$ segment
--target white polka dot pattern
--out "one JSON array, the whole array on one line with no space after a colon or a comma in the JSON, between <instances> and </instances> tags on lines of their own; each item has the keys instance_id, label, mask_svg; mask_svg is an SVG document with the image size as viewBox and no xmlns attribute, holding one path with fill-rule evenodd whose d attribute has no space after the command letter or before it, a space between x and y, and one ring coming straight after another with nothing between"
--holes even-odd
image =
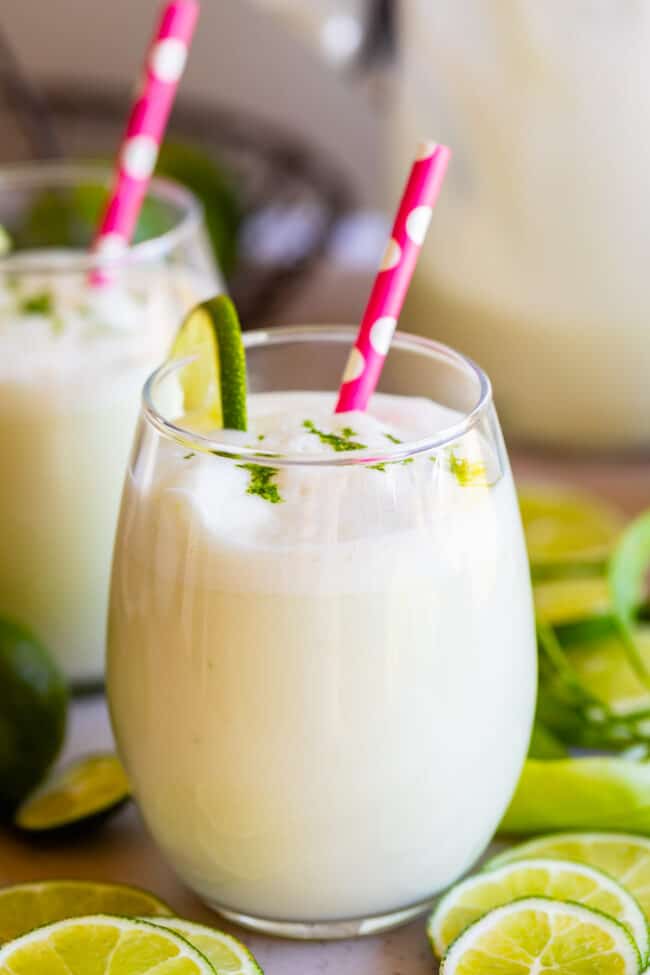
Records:
<instances>
[{"instance_id":1,"label":"white polka dot pattern","mask_svg":"<svg viewBox=\"0 0 650 975\"><path fill-rule=\"evenodd\" d=\"M148 181L152 176L178 86L186 64L188 54L200 12L200 0L164 0L152 41L146 53L144 64L136 84L125 133L117 156L116 178L105 206L93 244L94 250L113 253L118 239L128 246L137 224ZM90 283L102 288L109 279L105 269L94 269L90 275Z\"/></svg>"},{"instance_id":2,"label":"white polka dot pattern","mask_svg":"<svg viewBox=\"0 0 650 975\"><path fill-rule=\"evenodd\" d=\"M365 366L365 359L359 350L354 346L351 351L344 371L343 380L344 383L351 382L359 378L363 373Z\"/></svg>"},{"instance_id":3,"label":"white polka dot pattern","mask_svg":"<svg viewBox=\"0 0 650 975\"><path fill-rule=\"evenodd\" d=\"M396 321L395 317L385 316L376 320L373 324L370 331L369 338L372 347L377 354L385 356L388 352L396 325Z\"/></svg>"},{"instance_id":4,"label":"white polka dot pattern","mask_svg":"<svg viewBox=\"0 0 650 975\"><path fill-rule=\"evenodd\" d=\"M127 249L128 245L126 239L120 234L115 232L111 232L104 235L97 242L96 251L106 256L117 256L121 254Z\"/></svg>"},{"instance_id":5,"label":"white polka dot pattern","mask_svg":"<svg viewBox=\"0 0 650 975\"><path fill-rule=\"evenodd\" d=\"M418 206L409 213L406 219L406 232L408 236L416 245L421 246L424 241L432 215L432 208L428 206Z\"/></svg>"},{"instance_id":6,"label":"white polka dot pattern","mask_svg":"<svg viewBox=\"0 0 650 975\"><path fill-rule=\"evenodd\" d=\"M124 144L121 156L121 164L127 175L136 180L144 180L150 177L155 166L158 150L158 146L154 138L147 135L136 135L128 139Z\"/></svg>"},{"instance_id":7,"label":"white polka dot pattern","mask_svg":"<svg viewBox=\"0 0 650 975\"><path fill-rule=\"evenodd\" d=\"M179 38L167 37L155 44L152 50L149 62L150 70L157 80L169 84L178 82L182 75L184 70L188 52L186 45Z\"/></svg>"},{"instance_id":8,"label":"white polka dot pattern","mask_svg":"<svg viewBox=\"0 0 650 975\"><path fill-rule=\"evenodd\" d=\"M391 238L388 242L380 266L380 270L383 271L390 270L397 266L401 258L402 252L400 246L394 238Z\"/></svg>"}]
</instances>

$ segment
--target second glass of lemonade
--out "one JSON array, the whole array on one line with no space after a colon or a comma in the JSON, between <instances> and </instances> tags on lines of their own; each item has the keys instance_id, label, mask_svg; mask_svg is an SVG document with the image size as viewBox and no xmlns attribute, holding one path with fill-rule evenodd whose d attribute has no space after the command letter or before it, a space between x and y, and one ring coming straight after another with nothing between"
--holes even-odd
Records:
<instances>
[{"instance_id":1,"label":"second glass of lemonade","mask_svg":"<svg viewBox=\"0 0 650 975\"><path fill-rule=\"evenodd\" d=\"M0 225L10 244L0 262L0 450L3 460L0 481L0 614L28 627L58 659L67 677L78 686L102 680L111 554L122 482L138 413L140 388L148 373L166 354L181 316L190 306L220 286L203 230L200 205L182 187L154 179L145 206L146 238L117 259L88 255L94 226L89 214L110 182L110 173L97 166L54 163L0 170ZM92 283L92 272L106 268L104 284Z\"/></svg>"},{"instance_id":2,"label":"second glass of lemonade","mask_svg":"<svg viewBox=\"0 0 650 975\"><path fill-rule=\"evenodd\" d=\"M354 330L298 327L245 335L250 387L248 432L195 433L182 411L182 362L165 364L147 383L135 449L128 469L115 554L109 631L108 690L118 745L148 827L181 878L209 904L238 923L294 937L331 937L370 933L406 920L470 867L486 847L514 791L527 749L535 701L536 655L528 566L514 486L491 398L489 380L470 360L428 340L397 334L369 412L333 415L336 392Z\"/></svg>"}]
</instances>

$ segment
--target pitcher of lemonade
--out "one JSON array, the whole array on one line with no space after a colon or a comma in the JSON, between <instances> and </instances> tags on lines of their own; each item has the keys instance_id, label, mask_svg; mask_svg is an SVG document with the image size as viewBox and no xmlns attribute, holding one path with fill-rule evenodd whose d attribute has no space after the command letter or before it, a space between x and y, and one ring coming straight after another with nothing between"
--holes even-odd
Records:
<instances>
[{"instance_id":1,"label":"pitcher of lemonade","mask_svg":"<svg viewBox=\"0 0 650 975\"><path fill-rule=\"evenodd\" d=\"M648 242L650 238L650 194L646 188L650 163L650 7L642 0L619 4L582 0L314 0L305 5L291 0L256 0L257 5L282 14L337 65L347 65L362 52L367 65L370 40L381 41L381 31L392 29L396 41L391 110L385 124L388 194L396 197L414 147L423 134L451 145L455 154L432 230L433 243L422 256L402 326L448 342L475 358L492 376L500 413L509 436L541 445L600 450L638 449L650 445L650 368Z\"/></svg>"}]
</instances>

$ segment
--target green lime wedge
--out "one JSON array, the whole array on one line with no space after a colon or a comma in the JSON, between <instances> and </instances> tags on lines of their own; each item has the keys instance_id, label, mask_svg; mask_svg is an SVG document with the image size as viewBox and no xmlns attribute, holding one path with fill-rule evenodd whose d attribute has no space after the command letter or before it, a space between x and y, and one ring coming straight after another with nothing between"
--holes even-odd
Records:
<instances>
[{"instance_id":1,"label":"green lime wedge","mask_svg":"<svg viewBox=\"0 0 650 975\"><path fill-rule=\"evenodd\" d=\"M441 975L553 975L638 975L641 967L639 954L626 929L614 919L585 906L546 898L526 898L492 910L465 930L450 947L442 962Z\"/></svg>"},{"instance_id":2,"label":"green lime wedge","mask_svg":"<svg viewBox=\"0 0 650 975\"><path fill-rule=\"evenodd\" d=\"M569 832L541 836L501 853L486 865L488 870L514 860L533 858L556 858L584 863L601 870L619 882L635 897L646 916L650 916L650 839L632 834L603 832Z\"/></svg>"},{"instance_id":3,"label":"green lime wedge","mask_svg":"<svg viewBox=\"0 0 650 975\"><path fill-rule=\"evenodd\" d=\"M224 295L219 295L198 305L189 312L175 338L170 355L172 360L185 359L189 360L181 369L179 376L184 398L184 411L187 424L197 429L223 428L247 430L246 393L247 389L245 353L238 316L231 299Z\"/></svg>"},{"instance_id":4,"label":"green lime wedge","mask_svg":"<svg viewBox=\"0 0 650 975\"><path fill-rule=\"evenodd\" d=\"M648 928L643 912L634 898L618 883L600 871L583 864L547 858L516 861L493 870L477 874L452 888L441 900L431 916L428 927L429 938L435 954L441 958L452 942L471 924L495 908L525 897L544 897L583 904L599 911L618 921L624 926L635 943L643 960L647 958L649 949Z\"/></svg>"},{"instance_id":5,"label":"green lime wedge","mask_svg":"<svg viewBox=\"0 0 650 975\"><path fill-rule=\"evenodd\" d=\"M121 807L130 798L130 786L123 768L115 755L107 753L84 757L55 772L31 795L18 807L14 819L15 825L22 830L40 834L58 830L76 828L96 823Z\"/></svg>"},{"instance_id":6,"label":"green lime wedge","mask_svg":"<svg viewBox=\"0 0 650 975\"><path fill-rule=\"evenodd\" d=\"M182 936L208 959L219 975L262 975L262 970L251 952L235 938L221 931L176 917L157 918L144 918L174 931Z\"/></svg>"},{"instance_id":7,"label":"green lime wedge","mask_svg":"<svg viewBox=\"0 0 650 975\"><path fill-rule=\"evenodd\" d=\"M546 568L556 566L599 564L605 561L624 525L624 518L617 510L588 494L564 489L547 487L535 487L528 485L519 490L519 500L530 561L533 568Z\"/></svg>"},{"instance_id":8,"label":"green lime wedge","mask_svg":"<svg viewBox=\"0 0 650 975\"><path fill-rule=\"evenodd\" d=\"M614 715L621 716L640 714L650 716L650 691L630 664L628 652L619 635L611 629L607 635L580 643L571 643L569 657L573 670L578 676L583 687L591 694L603 702ZM643 665L650 670L650 624L644 623L636 625L633 631L637 649Z\"/></svg>"},{"instance_id":9,"label":"green lime wedge","mask_svg":"<svg viewBox=\"0 0 650 975\"><path fill-rule=\"evenodd\" d=\"M64 920L42 927L4 945L0 950L0 975L151 975L214 975L214 970L206 958L178 934L141 920L105 915L96 915Z\"/></svg>"},{"instance_id":10,"label":"green lime wedge","mask_svg":"<svg viewBox=\"0 0 650 975\"><path fill-rule=\"evenodd\" d=\"M570 578L549 579L536 582L533 588L537 622L555 626L562 626L609 615L612 613L611 597L607 578L599 575Z\"/></svg>"},{"instance_id":11,"label":"green lime wedge","mask_svg":"<svg viewBox=\"0 0 650 975\"><path fill-rule=\"evenodd\" d=\"M12 622L0 619L0 814L9 811L40 782L58 753L64 738L67 710L67 692L63 675L46 650L28 630Z\"/></svg>"},{"instance_id":12,"label":"green lime wedge","mask_svg":"<svg viewBox=\"0 0 650 975\"><path fill-rule=\"evenodd\" d=\"M148 891L126 885L72 880L53 880L41 882L26 883L0 889L0 943L6 942L43 925L69 918L98 913L131 916L144 914L151 915L171 915L172 911L167 905Z\"/></svg>"}]
</instances>

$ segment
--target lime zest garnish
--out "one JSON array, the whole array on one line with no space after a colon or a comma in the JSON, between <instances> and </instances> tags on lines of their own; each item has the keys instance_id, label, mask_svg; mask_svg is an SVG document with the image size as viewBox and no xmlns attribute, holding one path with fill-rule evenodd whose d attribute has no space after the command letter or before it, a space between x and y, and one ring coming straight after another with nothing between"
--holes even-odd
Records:
<instances>
[{"instance_id":1,"label":"lime zest garnish","mask_svg":"<svg viewBox=\"0 0 650 975\"><path fill-rule=\"evenodd\" d=\"M10 253L13 248L13 242L11 236L4 226L0 224L0 257L3 257Z\"/></svg>"},{"instance_id":2,"label":"lime zest garnish","mask_svg":"<svg viewBox=\"0 0 650 975\"><path fill-rule=\"evenodd\" d=\"M35 293L23 299L20 304L20 313L28 315L43 315L48 316L53 314L54 310L54 302L51 292L45 290Z\"/></svg>"},{"instance_id":3,"label":"lime zest garnish","mask_svg":"<svg viewBox=\"0 0 650 975\"><path fill-rule=\"evenodd\" d=\"M390 441L391 442L398 445L403 443L404 442L395 436L389 433L384 433L384 437Z\"/></svg>"},{"instance_id":4,"label":"lime zest garnish","mask_svg":"<svg viewBox=\"0 0 650 975\"><path fill-rule=\"evenodd\" d=\"M352 451L357 450L366 449L366 445L351 439L351 437L356 435L350 427L344 427L340 434L330 433L326 433L316 428L313 421L307 419L303 421L303 427L310 433L318 437L323 445L331 446L336 452Z\"/></svg>"},{"instance_id":5,"label":"lime zest garnish","mask_svg":"<svg viewBox=\"0 0 650 975\"><path fill-rule=\"evenodd\" d=\"M256 495L273 504L283 503L284 499L280 494L277 486L272 480L280 473L277 468L263 466L252 463L237 464L238 468L249 472L249 482L246 493L252 495Z\"/></svg>"},{"instance_id":6,"label":"lime zest garnish","mask_svg":"<svg viewBox=\"0 0 650 975\"><path fill-rule=\"evenodd\" d=\"M455 476L459 485L464 486L488 486L487 473L487 469L485 463L481 461L471 461L466 458L458 458L452 449L449 453L450 472Z\"/></svg>"}]
</instances>

